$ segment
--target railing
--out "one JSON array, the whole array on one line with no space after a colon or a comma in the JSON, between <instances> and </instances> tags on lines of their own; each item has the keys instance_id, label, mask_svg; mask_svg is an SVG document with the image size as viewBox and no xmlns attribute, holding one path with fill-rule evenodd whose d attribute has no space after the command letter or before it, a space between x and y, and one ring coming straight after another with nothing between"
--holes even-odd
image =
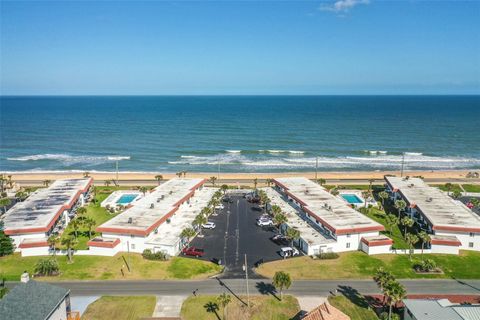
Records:
<instances>
[{"instance_id":1,"label":"railing","mask_svg":"<svg viewBox=\"0 0 480 320\"><path fill-rule=\"evenodd\" d=\"M80 312L76 311L71 311L73 312L68 312L67 315L67 320L80 320Z\"/></svg>"}]
</instances>

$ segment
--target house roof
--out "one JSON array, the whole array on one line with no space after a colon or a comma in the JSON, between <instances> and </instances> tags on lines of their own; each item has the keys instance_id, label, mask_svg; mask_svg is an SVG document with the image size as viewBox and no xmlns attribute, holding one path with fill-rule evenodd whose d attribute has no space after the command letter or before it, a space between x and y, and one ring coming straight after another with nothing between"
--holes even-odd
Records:
<instances>
[{"instance_id":1,"label":"house roof","mask_svg":"<svg viewBox=\"0 0 480 320\"><path fill-rule=\"evenodd\" d=\"M45 283L31 280L26 283L20 283L11 290L0 302L0 314L2 319L17 320L23 320L27 319L32 320L42 320L47 319L50 315L64 299L69 294L70 290Z\"/></svg>"},{"instance_id":2,"label":"house roof","mask_svg":"<svg viewBox=\"0 0 480 320\"><path fill-rule=\"evenodd\" d=\"M335 196L316 183L306 178L300 177L291 177L287 178L278 178L272 180L276 185L284 189L286 194L297 201L309 215L322 222L323 225L337 235L341 234L371 232L384 230L384 226L362 214L345 203L345 201Z\"/></svg>"},{"instance_id":3,"label":"house roof","mask_svg":"<svg viewBox=\"0 0 480 320\"><path fill-rule=\"evenodd\" d=\"M403 302L410 312L419 320L480 320L480 305L460 305L451 303L448 299L430 300L432 299L405 299Z\"/></svg>"},{"instance_id":4,"label":"house roof","mask_svg":"<svg viewBox=\"0 0 480 320\"><path fill-rule=\"evenodd\" d=\"M306 314L302 319L303 320L350 320L350 317L346 315L342 312L327 302L324 302L324 303L320 305L316 308Z\"/></svg>"}]
</instances>

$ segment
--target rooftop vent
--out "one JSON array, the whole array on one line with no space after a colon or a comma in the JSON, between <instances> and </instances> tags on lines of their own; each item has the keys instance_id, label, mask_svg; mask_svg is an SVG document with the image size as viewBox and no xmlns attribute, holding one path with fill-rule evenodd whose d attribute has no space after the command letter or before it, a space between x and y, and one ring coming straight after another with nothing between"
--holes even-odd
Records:
<instances>
[{"instance_id":1,"label":"rooftop vent","mask_svg":"<svg viewBox=\"0 0 480 320\"><path fill-rule=\"evenodd\" d=\"M133 221L132 217L129 217L128 220L128 224L132 224L133 222Z\"/></svg>"},{"instance_id":2,"label":"rooftop vent","mask_svg":"<svg viewBox=\"0 0 480 320\"><path fill-rule=\"evenodd\" d=\"M150 205L150 209L153 209L154 208L154 204L152 202Z\"/></svg>"},{"instance_id":3,"label":"rooftop vent","mask_svg":"<svg viewBox=\"0 0 480 320\"><path fill-rule=\"evenodd\" d=\"M431 202L434 200L430 197L426 199L426 202Z\"/></svg>"}]
</instances>

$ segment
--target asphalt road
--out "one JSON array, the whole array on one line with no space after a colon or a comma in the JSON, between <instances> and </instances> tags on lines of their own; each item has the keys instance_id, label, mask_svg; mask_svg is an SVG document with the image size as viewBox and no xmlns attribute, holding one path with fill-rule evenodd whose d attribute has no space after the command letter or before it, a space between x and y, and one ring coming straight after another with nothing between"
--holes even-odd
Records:
<instances>
[{"instance_id":1,"label":"asphalt road","mask_svg":"<svg viewBox=\"0 0 480 320\"><path fill-rule=\"evenodd\" d=\"M229 290L231 294L246 295L246 281L242 279L210 279L196 281L169 281L153 280L131 281L67 281L51 282L52 284L70 289L72 296L115 295L189 295L197 288L199 294L219 294ZM287 291L289 294L300 295L315 295L324 296L336 291L357 291L362 294L376 294L380 292L373 280L296 280ZM424 280L404 280L400 281L405 285L408 294L466 294L480 295L480 280ZM249 294L268 294L274 292L270 280L249 280ZM8 287L13 287L17 283L7 282Z\"/></svg>"},{"instance_id":2,"label":"asphalt road","mask_svg":"<svg viewBox=\"0 0 480 320\"><path fill-rule=\"evenodd\" d=\"M262 278L253 272L253 265L262 258L266 262L281 259L279 252L281 247L270 240L271 237L276 234L275 229L271 228L263 228L256 226L256 220L263 212L257 205L247 202L242 195L230 196L232 203L222 202L225 208L220 210L216 216L210 216L208 220L217 224L215 229L202 231L203 237L196 237L190 245L205 249L205 254L201 259L209 261L221 259L226 269L221 278L243 278L245 275L243 268L246 254L251 278Z\"/></svg>"},{"instance_id":3,"label":"asphalt road","mask_svg":"<svg viewBox=\"0 0 480 320\"><path fill-rule=\"evenodd\" d=\"M443 184L448 182L455 183L471 183L476 184L480 183L480 179L454 178L447 179L445 178L426 178L424 182L432 184ZM119 180L119 185L126 186L143 186L145 185L150 186L157 185L157 181L153 179L147 179L143 180ZM327 179L327 184L346 184L344 185L353 184L369 185L369 179ZM253 179L221 179L216 182L218 185L225 184L232 184L247 185L253 183ZM22 180L16 181L19 185L26 186L43 186L43 179L38 179L36 180ZM95 180L95 185L104 185L105 180ZM385 180L381 179L376 179L373 184L383 184ZM258 184L266 184L266 179L258 179Z\"/></svg>"}]
</instances>

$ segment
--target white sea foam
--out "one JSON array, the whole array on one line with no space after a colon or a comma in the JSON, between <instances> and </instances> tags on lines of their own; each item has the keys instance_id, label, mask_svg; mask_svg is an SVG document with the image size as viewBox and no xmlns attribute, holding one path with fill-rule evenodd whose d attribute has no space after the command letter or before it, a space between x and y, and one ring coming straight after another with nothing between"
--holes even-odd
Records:
<instances>
[{"instance_id":1,"label":"white sea foam","mask_svg":"<svg viewBox=\"0 0 480 320\"><path fill-rule=\"evenodd\" d=\"M292 154L303 154L306 152L304 151L300 151L292 150L287 151Z\"/></svg>"},{"instance_id":2,"label":"white sea foam","mask_svg":"<svg viewBox=\"0 0 480 320\"><path fill-rule=\"evenodd\" d=\"M104 156L99 156L85 155L75 156L67 154L38 154L34 155L25 156L17 157L11 157L6 160L13 161L38 161L43 160L58 161L66 163L99 163L103 162L114 161L129 160L131 156L120 156L116 155Z\"/></svg>"},{"instance_id":3,"label":"white sea foam","mask_svg":"<svg viewBox=\"0 0 480 320\"><path fill-rule=\"evenodd\" d=\"M226 150L227 153L241 153L241 150Z\"/></svg>"},{"instance_id":4,"label":"white sea foam","mask_svg":"<svg viewBox=\"0 0 480 320\"><path fill-rule=\"evenodd\" d=\"M405 155L414 156L420 156L424 154L420 152L419 152L405 152Z\"/></svg>"}]
</instances>

